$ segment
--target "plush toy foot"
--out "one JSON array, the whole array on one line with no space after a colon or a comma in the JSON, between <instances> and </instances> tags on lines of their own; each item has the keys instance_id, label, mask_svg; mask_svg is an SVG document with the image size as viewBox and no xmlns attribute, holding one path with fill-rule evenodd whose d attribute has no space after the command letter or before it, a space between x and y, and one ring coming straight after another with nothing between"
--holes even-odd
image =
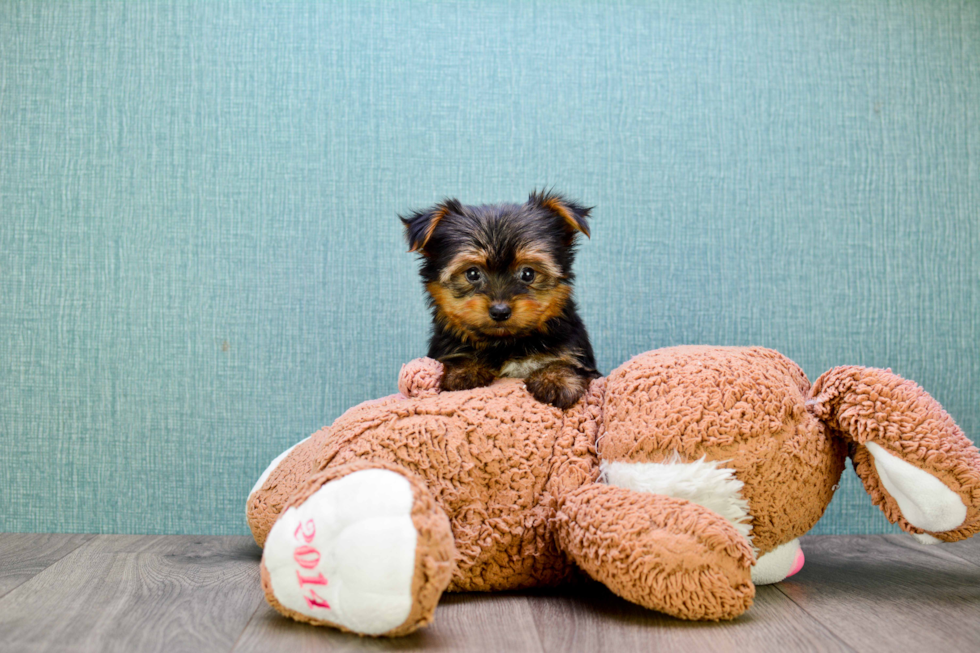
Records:
<instances>
[{"instance_id":1,"label":"plush toy foot","mask_svg":"<svg viewBox=\"0 0 980 653\"><path fill-rule=\"evenodd\" d=\"M751 572L752 581L756 585L765 585L777 583L797 573L802 569L805 559L798 539L794 539L759 557Z\"/></svg>"},{"instance_id":2,"label":"plush toy foot","mask_svg":"<svg viewBox=\"0 0 980 653\"><path fill-rule=\"evenodd\" d=\"M448 520L423 486L390 469L368 467L311 487L280 516L266 539L261 568L263 586L270 604L281 612L300 621L331 626L364 635L402 635L430 622L440 594L448 585L452 573L454 549Z\"/></svg>"}]
</instances>

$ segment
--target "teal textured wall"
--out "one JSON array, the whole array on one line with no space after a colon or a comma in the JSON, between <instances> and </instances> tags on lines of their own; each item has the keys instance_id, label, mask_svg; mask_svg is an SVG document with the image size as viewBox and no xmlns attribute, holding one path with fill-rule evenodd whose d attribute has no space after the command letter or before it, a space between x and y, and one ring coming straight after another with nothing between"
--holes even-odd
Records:
<instances>
[{"instance_id":1,"label":"teal textured wall","mask_svg":"<svg viewBox=\"0 0 980 653\"><path fill-rule=\"evenodd\" d=\"M980 425L980 2L703 2L664 0L650 3L606 2L393 3L2 2L0 12L0 530L244 534L244 495L270 458L360 401L393 392L400 363L424 353L428 319L395 213L453 195L468 203L522 200L532 188L548 185L596 207L592 240L581 247L578 295L603 371L649 348L685 343L770 346L799 362L811 378L838 364L881 365L922 383L975 439ZM848 474L818 532L871 532L891 529Z\"/></svg>"}]
</instances>

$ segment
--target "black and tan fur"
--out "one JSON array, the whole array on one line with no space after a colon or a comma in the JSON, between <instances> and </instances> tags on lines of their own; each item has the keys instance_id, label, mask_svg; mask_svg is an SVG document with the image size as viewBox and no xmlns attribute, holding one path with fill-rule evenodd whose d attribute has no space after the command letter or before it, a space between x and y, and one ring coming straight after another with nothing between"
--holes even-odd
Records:
<instances>
[{"instance_id":1,"label":"black and tan fur","mask_svg":"<svg viewBox=\"0 0 980 653\"><path fill-rule=\"evenodd\" d=\"M484 386L501 376L524 378L530 392L539 400L563 409L572 406L585 391L591 379L599 377L588 336L572 297L573 265L577 233L589 234L588 218L590 210L553 193L533 193L525 204L466 206L451 198L431 208L402 217L411 251L422 253L420 270L433 316L433 329L428 355L444 363L443 390L458 390Z\"/></svg>"}]
</instances>

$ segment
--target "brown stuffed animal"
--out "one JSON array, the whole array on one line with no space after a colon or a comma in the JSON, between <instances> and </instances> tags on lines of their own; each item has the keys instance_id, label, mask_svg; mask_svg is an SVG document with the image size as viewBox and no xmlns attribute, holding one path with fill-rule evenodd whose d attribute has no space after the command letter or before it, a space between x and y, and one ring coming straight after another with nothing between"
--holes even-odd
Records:
<instances>
[{"instance_id":1,"label":"brown stuffed animal","mask_svg":"<svg viewBox=\"0 0 980 653\"><path fill-rule=\"evenodd\" d=\"M685 619L733 619L751 606L756 584L776 582L799 569L803 559L796 539L815 524L829 503L849 453L869 495L889 519L924 541L957 541L980 531L980 454L936 401L913 383L884 370L841 366L822 375L812 387L799 367L777 352L760 348L678 347L647 352L625 363L606 378L593 381L587 394L566 412L534 400L519 380L501 380L486 388L439 393L440 363L422 358L403 367L398 395L360 405L275 460L253 489L247 503L247 518L256 542L264 548L261 575L267 599L280 612L299 620L369 635L404 635L430 622L442 591L490 591L560 584L583 571L629 601Z\"/></svg>"}]
</instances>

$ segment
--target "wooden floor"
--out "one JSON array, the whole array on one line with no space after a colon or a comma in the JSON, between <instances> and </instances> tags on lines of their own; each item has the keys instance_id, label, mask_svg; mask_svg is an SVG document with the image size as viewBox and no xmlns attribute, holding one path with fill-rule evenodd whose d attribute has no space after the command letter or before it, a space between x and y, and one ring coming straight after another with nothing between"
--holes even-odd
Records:
<instances>
[{"instance_id":1,"label":"wooden floor","mask_svg":"<svg viewBox=\"0 0 980 653\"><path fill-rule=\"evenodd\" d=\"M445 595L433 626L399 640L368 640L280 618L264 601L258 579L259 549L246 537L0 534L0 651L232 651L239 652L393 650L544 652L607 651L617 653L660 651L912 651L980 651L980 538L951 545L921 546L907 536L827 536L803 538L806 565L798 575L779 585L760 588L753 608L736 621L718 624L682 622L621 601L597 584L573 590L521 593Z\"/></svg>"}]
</instances>

